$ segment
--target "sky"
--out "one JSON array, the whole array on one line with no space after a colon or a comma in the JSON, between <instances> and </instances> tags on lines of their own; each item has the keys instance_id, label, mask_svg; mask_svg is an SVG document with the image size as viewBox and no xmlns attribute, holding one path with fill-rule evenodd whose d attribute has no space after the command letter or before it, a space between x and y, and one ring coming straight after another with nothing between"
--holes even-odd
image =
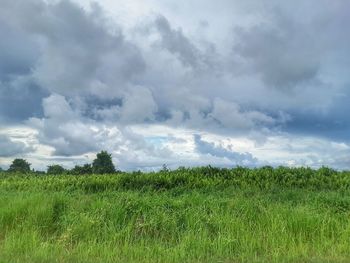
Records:
<instances>
[{"instance_id":1,"label":"sky","mask_svg":"<svg viewBox=\"0 0 350 263\"><path fill-rule=\"evenodd\" d=\"M164 163L170 168L209 165L224 167L244 166L255 167L266 165L304 166L315 167L328 166L338 169L350 169L350 15L350 2L346 0L281 1L277 0L192 0L188 1L168 0L100 0L95 2L86 0L0 0L0 167L7 169L14 158L23 158L29 161L34 169L43 170L50 164L60 164L67 168L91 162L99 151L106 150L112 154L115 165L121 170L158 170Z\"/></svg>"}]
</instances>

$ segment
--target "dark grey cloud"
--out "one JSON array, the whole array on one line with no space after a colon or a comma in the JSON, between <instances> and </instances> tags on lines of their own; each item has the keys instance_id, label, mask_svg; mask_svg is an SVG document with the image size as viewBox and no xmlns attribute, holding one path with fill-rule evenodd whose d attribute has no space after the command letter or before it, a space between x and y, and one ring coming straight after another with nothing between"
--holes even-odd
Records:
<instances>
[{"instance_id":1,"label":"dark grey cloud","mask_svg":"<svg viewBox=\"0 0 350 263\"><path fill-rule=\"evenodd\" d=\"M0 15L15 27L23 31L34 39L39 39L40 45L40 55L36 64L30 66L34 77L40 86L52 92L57 92L68 95L86 93L92 93L99 96L109 97L119 93L128 82L136 75L144 70L144 61L137 47L125 40L121 30L117 26L112 29L108 28L106 19L98 5L94 5L91 12L87 12L73 2L66 0L48 4L38 0L31 0L24 3L20 1L5 1L5 6Z\"/></svg>"},{"instance_id":2,"label":"dark grey cloud","mask_svg":"<svg viewBox=\"0 0 350 263\"><path fill-rule=\"evenodd\" d=\"M133 77L144 69L144 63L142 58L136 47L126 41L119 29L111 34L101 21L104 18L98 13L87 13L69 1L64 1L47 9L42 18L33 26L36 31L47 39L48 43L44 48L45 52L40 61L39 65L36 69L35 74L40 84L46 86L51 90L65 94L69 94L73 91L82 92L91 92L102 97L110 96L119 92ZM47 20L47 15L51 21L59 20L57 23L50 24L46 27L42 28L43 21Z\"/></svg>"},{"instance_id":3,"label":"dark grey cloud","mask_svg":"<svg viewBox=\"0 0 350 263\"><path fill-rule=\"evenodd\" d=\"M8 136L0 134L0 157L10 157L26 153L33 150L33 149L22 142L18 141L14 141L9 138Z\"/></svg>"},{"instance_id":4,"label":"dark grey cloud","mask_svg":"<svg viewBox=\"0 0 350 263\"><path fill-rule=\"evenodd\" d=\"M136 44L126 40L119 25L114 25L113 30L107 26L106 18L97 4L92 7L92 11L87 12L71 1L58 1L52 4L47 4L38 0L31 0L22 6L7 0L3 14L13 26L25 31L35 39L39 39L41 49L36 64L31 66L32 78L37 86L49 92L65 95L71 101L79 101L75 105L81 111L87 111L85 116L90 116L94 119L132 123L166 121L180 114L188 126L200 128L214 126L225 129L237 128L237 130L254 128L256 122L274 122L271 118L254 110L244 113L236 102L224 101L220 99L211 99L213 86L222 82L213 70L201 70L207 68L213 69L220 67L213 58L216 54L215 48L203 51L182 32L181 28L174 29L165 17L159 16L153 25L159 34L162 47L171 54L179 61L184 64L184 68L178 66L178 72L174 71L175 61L173 66L159 56L158 61L161 72L154 71L154 62L152 58L144 59L141 52L150 52L143 49ZM92 108L90 102L85 100L90 96L99 98L107 104ZM226 115L220 104L224 104L229 107L230 114ZM120 99L121 103L109 104L110 99ZM42 93L37 96L33 91L33 98L43 99ZM194 69L193 73L186 71L188 66ZM18 13L17 19L7 14ZM151 50L157 56L158 50ZM190 118L186 119L186 113ZM15 97L15 93L10 96Z\"/></svg>"},{"instance_id":5,"label":"dark grey cloud","mask_svg":"<svg viewBox=\"0 0 350 263\"><path fill-rule=\"evenodd\" d=\"M232 148L228 149L225 148L221 146L217 146L213 143L208 142L202 139L200 135L196 134L195 136L194 134L194 140L196 148L196 149L200 154L204 154L204 155L208 154L212 156L222 158L226 158L230 160L233 164L238 165L243 165L252 166L257 164L258 160L251 155L253 154L247 153L243 153L235 152Z\"/></svg>"},{"instance_id":6,"label":"dark grey cloud","mask_svg":"<svg viewBox=\"0 0 350 263\"><path fill-rule=\"evenodd\" d=\"M273 14L271 20L246 29L240 28L235 28L236 43L234 47L233 52L241 57L245 63L259 74L261 74L262 80L269 86L282 89L291 88L297 85L315 79L320 69L321 57L320 43L317 40L322 31L300 21L294 20L281 11Z\"/></svg>"},{"instance_id":7,"label":"dark grey cloud","mask_svg":"<svg viewBox=\"0 0 350 263\"><path fill-rule=\"evenodd\" d=\"M24 121L31 117L43 117L43 111L41 105L42 99L48 95L48 92L44 90L38 86L31 80L24 77L17 77L14 81L10 82L6 82L0 83L0 123L16 123Z\"/></svg>"},{"instance_id":8,"label":"dark grey cloud","mask_svg":"<svg viewBox=\"0 0 350 263\"><path fill-rule=\"evenodd\" d=\"M82 111L82 115L87 118L90 118L97 121L104 121L108 118L107 113L113 113L113 109L117 109L123 106L123 99L121 98L101 98L97 96L88 94L88 95L83 97L83 105L80 105L81 111ZM113 118L113 114L111 117Z\"/></svg>"},{"instance_id":9,"label":"dark grey cloud","mask_svg":"<svg viewBox=\"0 0 350 263\"><path fill-rule=\"evenodd\" d=\"M0 16L0 34L1 38L0 45L0 122L16 122L24 120L32 116L40 116L42 112L40 105L42 99L47 93L37 85L31 76L33 70L38 60L40 53L39 44L37 39L24 30L12 25L7 20Z\"/></svg>"},{"instance_id":10,"label":"dark grey cloud","mask_svg":"<svg viewBox=\"0 0 350 263\"><path fill-rule=\"evenodd\" d=\"M159 32L161 37L161 44L170 52L178 56L178 57L182 63L187 66L197 67L200 59L200 52L190 41L187 37L183 34L181 29L172 29L170 24L168 20L163 16L159 16L155 21L155 25Z\"/></svg>"},{"instance_id":11,"label":"dark grey cloud","mask_svg":"<svg viewBox=\"0 0 350 263\"><path fill-rule=\"evenodd\" d=\"M291 112L293 118L285 125L285 130L293 134L306 135L312 134L317 136L321 136L325 138L330 138L337 141L350 141L350 120L348 117L350 109L350 94L345 94L339 98L330 106L329 110L325 112L319 111L297 111Z\"/></svg>"},{"instance_id":12,"label":"dark grey cloud","mask_svg":"<svg viewBox=\"0 0 350 263\"><path fill-rule=\"evenodd\" d=\"M216 59L218 55L215 45L212 42L208 41L204 44L204 50L194 43L183 32L181 28L174 29L166 17L159 15L153 24L159 33L160 37L160 45L165 49L178 58L181 63L186 67L189 67L197 71L205 71L209 69L214 73L214 70L218 70L218 65L216 65L219 61Z\"/></svg>"},{"instance_id":13,"label":"dark grey cloud","mask_svg":"<svg viewBox=\"0 0 350 263\"><path fill-rule=\"evenodd\" d=\"M0 44L0 82L11 82L15 78L19 76L28 75L34 67L39 55L39 50L38 45L33 38L24 31L20 30L15 27L11 26L4 21L0 17L0 34L2 37Z\"/></svg>"}]
</instances>

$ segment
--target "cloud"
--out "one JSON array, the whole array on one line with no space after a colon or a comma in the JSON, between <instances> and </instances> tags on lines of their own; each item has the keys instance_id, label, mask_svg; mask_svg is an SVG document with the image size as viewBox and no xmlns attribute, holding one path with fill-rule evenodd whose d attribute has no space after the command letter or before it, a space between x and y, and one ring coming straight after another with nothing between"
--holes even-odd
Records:
<instances>
[{"instance_id":1,"label":"cloud","mask_svg":"<svg viewBox=\"0 0 350 263\"><path fill-rule=\"evenodd\" d=\"M248 130L253 128L261 124L265 126L267 125L271 125L275 124L276 120L269 116L263 113L256 111L243 111L237 103L229 102L222 99L216 98L213 103L213 110L209 114L210 117L218 122L225 127L232 129L244 130Z\"/></svg>"},{"instance_id":2,"label":"cloud","mask_svg":"<svg viewBox=\"0 0 350 263\"><path fill-rule=\"evenodd\" d=\"M10 82L0 82L0 123L17 123L26 120L31 117L39 117L43 116L43 111L41 105L42 99L48 95L48 92L37 86L30 77L23 77L21 76L16 78Z\"/></svg>"},{"instance_id":3,"label":"cloud","mask_svg":"<svg viewBox=\"0 0 350 263\"><path fill-rule=\"evenodd\" d=\"M251 151L259 160L262 159L268 160L267 164L277 166L281 165L298 166L306 166L316 168L326 165L339 169L348 169L350 158L350 147L348 143L334 141L327 139L320 138L309 136L299 136L286 133L282 133L278 135L270 136L263 146L259 147L255 147Z\"/></svg>"},{"instance_id":4,"label":"cloud","mask_svg":"<svg viewBox=\"0 0 350 263\"><path fill-rule=\"evenodd\" d=\"M27 146L25 143L18 141L11 140L8 136L1 134L0 135L0 157L10 157L18 155L23 155L21 154L27 153L33 150L32 148Z\"/></svg>"},{"instance_id":5,"label":"cloud","mask_svg":"<svg viewBox=\"0 0 350 263\"><path fill-rule=\"evenodd\" d=\"M9 122L11 123L24 120L32 116L37 116L41 115L42 111L40 107L41 100L47 93L37 85L31 76L33 70L38 60L40 53L39 44L37 40L26 31L15 26L2 16L0 10L0 35L2 40L0 43L0 122Z\"/></svg>"},{"instance_id":6,"label":"cloud","mask_svg":"<svg viewBox=\"0 0 350 263\"><path fill-rule=\"evenodd\" d=\"M127 123L134 122L138 123L141 122L154 120L156 111L158 107L153 97L152 93L149 89L142 87L134 87L130 92L130 93L126 95L123 101L123 106L121 107L120 116L121 121Z\"/></svg>"},{"instance_id":7,"label":"cloud","mask_svg":"<svg viewBox=\"0 0 350 263\"><path fill-rule=\"evenodd\" d=\"M43 106L45 118L46 117L50 119L57 119L63 122L69 120L73 119L75 116L75 114L67 101L64 96L56 94L53 94L43 100Z\"/></svg>"},{"instance_id":8,"label":"cloud","mask_svg":"<svg viewBox=\"0 0 350 263\"><path fill-rule=\"evenodd\" d=\"M113 153L123 152L128 154L134 150L137 152L144 152L149 154L149 156L158 156L158 149L147 144L142 136L134 134L131 130L125 127L111 123L107 123L101 122L82 116L79 108L75 109L63 95L53 94L43 100L44 118L32 118L27 122L30 126L38 131L37 137L40 144L50 146L53 150L53 155L58 156L76 156L96 152L105 149ZM152 111L147 112L147 108L151 105L144 101L139 103L145 103L145 111L142 113L135 112L132 107L128 111L120 113L125 117L138 117L142 116L149 117ZM147 97L152 95L146 89L143 98ZM137 97L129 107L137 105ZM160 150L163 154L167 151Z\"/></svg>"},{"instance_id":9,"label":"cloud","mask_svg":"<svg viewBox=\"0 0 350 263\"><path fill-rule=\"evenodd\" d=\"M295 86L315 79L319 73L321 60L321 53L320 46L316 39L310 32L312 28L301 21L294 20L287 16L282 12L276 12L268 22L258 24L248 29L238 27L235 30L237 41L234 47L234 52L241 57L248 67L260 74L262 79L266 85L279 89L286 89L295 87ZM316 31L312 34L318 34Z\"/></svg>"},{"instance_id":10,"label":"cloud","mask_svg":"<svg viewBox=\"0 0 350 263\"><path fill-rule=\"evenodd\" d=\"M9 18L10 21L33 39L40 39L40 54L37 58L37 63L30 68L38 84L48 90L66 95L85 93L92 93L98 96L105 97L116 96L133 77L144 70L144 61L137 47L125 39L120 29L116 27L112 30L108 29L106 20L99 6L95 4L89 13L71 1L65 0L49 4L38 0L29 0L24 5L15 3L17 1L5 1L5 17L7 11L17 18Z\"/></svg>"},{"instance_id":11,"label":"cloud","mask_svg":"<svg viewBox=\"0 0 350 263\"><path fill-rule=\"evenodd\" d=\"M257 164L258 160L255 158L249 153L240 153L233 151L232 147L231 145L229 149L227 149L221 146L217 146L213 143L208 142L203 140L200 135L196 134L194 136L194 141L196 148L197 151L201 154L206 155L208 154L215 157L221 158L225 158L229 159L232 163L232 164L236 165L253 166Z\"/></svg>"},{"instance_id":12,"label":"cloud","mask_svg":"<svg viewBox=\"0 0 350 263\"><path fill-rule=\"evenodd\" d=\"M27 122L30 126L38 130L38 139L41 144L47 145L53 147L54 151L53 154L66 156L83 154L100 150L99 145L100 141L106 138L102 135L109 134L103 129L98 129L89 124L88 120L85 121L79 114L79 112L74 111L66 99L63 95L53 94L43 100L44 118L32 118Z\"/></svg>"},{"instance_id":13,"label":"cloud","mask_svg":"<svg viewBox=\"0 0 350 263\"><path fill-rule=\"evenodd\" d=\"M200 62L200 52L190 41L182 32L181 29L173 30L168 20L164 16L160 16L156 19L155 24L156 28L160 34L161 38L161 45L171 53L177 56L182 63L186 66L190 66L196 68Z\"/></svg>"},{"instance_id":14,"label":"cloud","mask_svg":"<svg viewBox=\"0 0 350 263\"><path fill-rule=\"evenodd\" d=\"M179 164L200 165L210 162L226 165L245 158L254 163L253 157L242 155L222 145L215 145L193 135L223 136L241 141L250 140L251 146L237 152L249 152L261 162L265 159L274 159L255 154L261 149L268 151L272 139L281 135L288 137L311 138L347 144L349 140L350 122L346 114L349 110L349 77L347 73L349 51L348 16L349 4L342 1L331 3L327 0L289 3L278 1L222 1L214 7L209 0L196 0L184 5L172 0L160 2L145 0L141 11L138 1L131 0L126 3L106 1L90 4L81 0L60 0L54 1L32 0L3 0L0 6L0 124L2 128L23 126L35 128L37 159L52 154L51 158L75 158L79 161L102 149L110 150L119 166L129 169L133 167L158 167L165 163L175 166ZM328 162L317 153L324 150L307 141L316 151L303 149L315 158L304 157L308 163ZM287 163L293 149L276 146L277 157L282 156ZM159 127L156 134L145 134L144 126ZM166 128L182 134L165 135ZM335 165L347 163L343 161L327 161ZM296 164L304 161L294 157ZM181 143L171 137L181 137ZM199 148L191 148L196 141ZM155 136L164 138L161 142Z\"/></svg>"},{"instance_id":15,"label":"cloud","mask_svg":"<svg viewBox=\"0 0 350 263\"><path fill-rule=\"evenodd\" d=\"M27 33L12 26L8 24L0 18L0 35L4 36L0 44L0 80L4 82L12 81L10 80L17 76L28 75L34 66L38 59L39 51L37 44L33 38ZM27 45L23 45L24 42Z\"/></svg>"}]
</instances>

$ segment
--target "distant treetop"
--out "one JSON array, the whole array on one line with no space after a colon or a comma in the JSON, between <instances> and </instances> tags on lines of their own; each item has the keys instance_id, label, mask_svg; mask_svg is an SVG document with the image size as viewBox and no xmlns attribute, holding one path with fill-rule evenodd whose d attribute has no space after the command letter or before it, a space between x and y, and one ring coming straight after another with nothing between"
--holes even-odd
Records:
<instances>
[{"instance_id":1,"label":"distant treetop","mask_svg":"<svg viewBox=\"0 0 350 263\"><path fill-rule=\"evenodd\" d=\"M10 166L8 170L10 172L16 172L27 173L31 172L30 167L30 165L26 160L22 159L15 159Z\"/></svg>"},{"instance_id":2,"label":"distant treetop","mask_svg":"<svg viewBox=\"0 0 350 263\"><path fill-rule=\"evenodd\" d=\"M47 174L52 174L57 175L62 174L66 171L65 170L62 166L58 165L50 165L49 167L48 165Z\"/></svg>"},{"instance_id":3,"label":"distant treetop","mask_svg":"<svg viewBox=\"0 0 350 263\"><path fill-rule=\"evenodd\" d=\"M96 158L93 162L92 167L94 173L99 174L104 174L115 173L116 171L114 164L113 165L111 154L110 154L106 151L101 151L101 152L97 154Z\"/></svg>"}]
</instances>

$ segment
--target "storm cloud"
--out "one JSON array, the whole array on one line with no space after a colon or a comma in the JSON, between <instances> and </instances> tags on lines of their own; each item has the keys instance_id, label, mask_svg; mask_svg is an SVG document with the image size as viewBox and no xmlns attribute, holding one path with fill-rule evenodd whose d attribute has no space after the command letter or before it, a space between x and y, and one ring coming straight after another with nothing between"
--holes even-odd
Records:
<instances>
[{"instance_id":1,"label":"storm cloud","mask_svg":"<svg viewBox=\"0 0 350 263\"><path fill-rule=\"evenodd\" d=\"M229 149L227 149L221 146L218 146L213 143L208 142L203 140L200 135L195 134L197 135L194 135L194 140L196 147L196 149L199 153L204 154L208 154L215 157L221 158L225 158L229 159L232 163L232 165L239 165L252 166L257 165L257 159L252 156L252 154L248 153L239 153L234 151L231 146Z\"/></svg>"},{"instance_id":2,"label":"storm cloud","mask_svg":"<svg viewBox=\"0 0 350 263\"><path fill-rule=\"evenodd\" d=\"M22 154L27 152L31 152L29 151L33 150L24 143L19 141L14 141L9 138L5 135L1 135L0 133L0 157L4 157L17 156L18 154Z\"/></svg>"},{"instance_id":3,"label":"storm cloud","mask_svg":"<svg viewBox=\"0 0 350 263\"><path fill-rule=\"evenodd\" d=\"M348 74L350 49L349 18L350 5L345 1L295 1L291 3L276 1L221 1L214 7L212 2L195 0L185 4L171 0L159 2L148 0L142 2L69 0L44 1L40 0L2 0L0 12L0 120L3 147L1 162L8 164L9 158L21 154L29 158L43 159L48 154L51 159L64 158L80 161L103 149L110 151L118 165L126 169L153 169L166 163L173 167L180 165L204 165L208 162L222 165L274 163L275 156L284 156L277 164L331 165L344 168L348 162L346 157L350 140L349 99L350 95ZM29 148L14 138L8 131L21 128L34 130ZM341 161L320 158L328 144L344 146L341 151ZM286 147L286 137L295 142L304 141L311 146L297 157L291 147ZM315 147L310 138L323 143L321 148ZM225 145L214 142L219 139L231 141ZM276 141L282 142L277 148Z\"/></svg>"}]
</instances>

